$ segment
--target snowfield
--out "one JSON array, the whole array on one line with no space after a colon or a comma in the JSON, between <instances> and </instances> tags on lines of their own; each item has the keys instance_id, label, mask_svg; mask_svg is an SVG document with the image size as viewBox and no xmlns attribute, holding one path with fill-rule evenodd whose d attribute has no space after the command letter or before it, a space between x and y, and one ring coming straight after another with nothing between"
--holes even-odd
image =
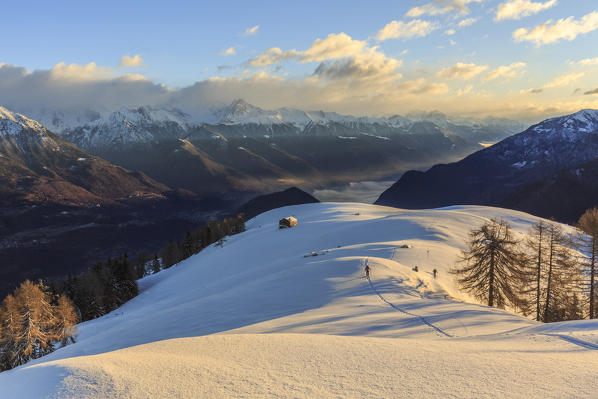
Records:
<instances>
[{"instance_id":1,"label":"snowfield","mask_svg":"<svg viewBox=\"0 0 598 399\"><path fill-rule=\"evenodd\" d=\"M505 311L484 307L457 290L449 272L465 244L469 231L489 218L506 218L517 232L524 233L535 218L524 213L489 207L464 206L412 211L356 203L326 203L287 207L265 213L247 222L247 232L229 238L222 247L213 246L167 270L140 280L141 294L107 316L80 324L78 342L16 369L0 374L0 398L225 397L311 397L536 398L597 398L598 391L598 321L580 321L544 325ZM299 219L298 227L278 231L278 219L292 215ZM371 282L362 276L365 263L371 266ZM439 278L431 276L435 267Z\"/></svg>"}]
</instances>

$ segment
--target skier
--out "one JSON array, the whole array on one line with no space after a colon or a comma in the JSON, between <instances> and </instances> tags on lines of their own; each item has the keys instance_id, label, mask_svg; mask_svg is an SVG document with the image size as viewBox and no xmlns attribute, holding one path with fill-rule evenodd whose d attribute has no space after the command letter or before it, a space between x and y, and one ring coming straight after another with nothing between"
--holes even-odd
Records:
<instances>
[{"instance_id":1,"label":"skier","mask_svg":"<svg viewBox=\"0 0 598 399\"><path fill-rule=\"evenodd\" d=\"M437 272L438 274L437 269L433 269L433 277L436 278L437 276Z\"/></svg>"},{"instance_id":2,"label":"skier","mask_svg":"<svg viewBox=\"0 0 598 399\"><path fill-rule=\"evenodd\" d=\"M365 271L366 278L369 278L370 276L370 268L368 264L366 262Z\"/></svg>"}]
</instances>

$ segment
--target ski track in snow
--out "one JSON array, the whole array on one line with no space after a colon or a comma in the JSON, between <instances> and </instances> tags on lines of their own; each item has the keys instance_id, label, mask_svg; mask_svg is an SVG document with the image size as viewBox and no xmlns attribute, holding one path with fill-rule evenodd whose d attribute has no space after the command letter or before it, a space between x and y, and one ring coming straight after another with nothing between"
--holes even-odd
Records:
<instances>
[{"instance_id":1,"label":"ski track in snow","mask_svg":"<svg viewBox=\"0 0 598 399\"><path fill-rule=\"evenodd\" d=\"M598 350L598 345L573 337L569 335L552 333L542 333L542 335L546 336L555 337L559 338L567 342L582 348L593 350Z\"/></svg>"},{"instance_id":2,"label":"ski track in snow","mask_svg":"<svg viewBox=\"0 0 598 399\"><path fill-rule=\"evenodd\" d=\"M452 335L444 331L440 328L429 322L425 317L412 313L401 308L401 307L394 304L389 301L377 290L372 281L370 276L367 277L370 286L372 289L380 299L394 309L405 314L413 317L419 320L424 324L433 329L439 336L452 337ZM364 263L367 264L367 261Z\"/></svg>"}]
</instances>

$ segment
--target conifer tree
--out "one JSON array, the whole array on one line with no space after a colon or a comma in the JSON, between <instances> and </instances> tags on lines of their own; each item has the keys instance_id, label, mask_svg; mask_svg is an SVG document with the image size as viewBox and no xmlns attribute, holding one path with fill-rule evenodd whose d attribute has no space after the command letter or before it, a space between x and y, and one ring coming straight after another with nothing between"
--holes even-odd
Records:
<instances>
[{"instance_id":1,"label":"conifer tree","mask_svg":"<svg viewBox=\"0 0 598 399\"><path fill-rule=\"evenodd\" d=\"M60 342L63 347L68 344L69 340L74 343L75 341L74 337L76 333L76 328L75 326L78 322L78 315L77 315L72 302L67 296L63 294L58 298L57 303L54 308L54 312L56 319L56 323L54 329L55 339Z\"/></svg>"},{"instance_id":2,"label":"conifer tree","mask_svg":"<svg viewBox=\"0 0 598 399\"><path fill-rule=\"evenodd\" d=\"M54 332L54 326L56 319L53 314L50 296L46 288L41 281L37 284L34 284L27 279L17 290L15 295L19 309L20 320L23 324L19 332L20 336L17 340L17 358L22 360L21 364L29 360L40 357L53 351L52 343L55 337Z\"/></svg>"},{"instance_id":3,"label":"conifer tree","mask_svg":"<svg viewBox=\"0 0 598 399\"><path fill-rule=\"evenodd\" d=\"M582 236L579 241L582 247L589 255L586 264L587 273L589 277L589 318L592 319L597 317L597 312L596 308L598 301L597 299L598 293L596 278L598 272L596 264L596 261L598 253L598 209L593 208L587 210L580 218L578 224L579 229L585 233L585 237Z\"/></svg>"},{"instance_id":4,"label":"conifer tree","mask_svg":"<svg viewBox=\"0 0 598 399\"><path fill-rule=\"evenodd\" d=\"M570 239L564 234L560 226L554 223L549 223L547 229L546 278L545 298L543 318L543 322L551 322L574 318L582 311L578 310L571 307L580 305L577 296L580 279L580 271L575 256L570 248L572 244Z\"/></svg>"},{"instance_id":5,"label":"conifer tree","mask_svg":"<svg viewBox=\"0 0 598 399\"><path fill-rule=\"evenodd\" d=\"M547 247L547 231L548 227L547 223L542 220L538 220L535 224L532 225L524 243L529 251L527 259L528 271L527 280L529 288L527 291L533 298L532 302L535 308L536 316L536 320L540 321L542 316L542 311L541 306L543 294L543 271L546 263L545 254Z\"/></svg>"},{"instance_id":6,"label":"conifer tree","mask_svg":"<svg viewBox=\"0 0 598 399\"><path fill-rule=\"evenodd\" d=\"M161 266L160 261L158 258L157 254L155 254L153 259L152 262L151 266L153 273L157 273L161 270Z\"/></svg>"},{"instance_id":7,"label":"conifer tree","mask_svg":"<svg viewBox=\"0 0 598 399\"><path fill-rule=\"evenodd\" d=\"M2 353L0 360L2 370L12 369L22 363L21 359L18 356L18 352L17 347L23 338L21 333L22 319L16 299L13 295L9 294L4 300L2 304L1 311L2 333L0 336L0 349Z\"/></svg>"},{"instance_id":8,"label":"conifer tree","mask_svg":"<svg viewBox=\"0 0 598 399\"><path fill-rule=\"evenodd\" d=\"M513 238L510 227L507 222L491 220L480 227L471 231L467 250L462 252L461 262L466 263L464 267L450 271L457 276L457 281L461 288L473 294L477 299L487 301L488 306L503 308L508 304L520 307L521 300L518 294L523 274L521 267L520 254L517 250L517 241Z\"/></svg>"}]
</instances>

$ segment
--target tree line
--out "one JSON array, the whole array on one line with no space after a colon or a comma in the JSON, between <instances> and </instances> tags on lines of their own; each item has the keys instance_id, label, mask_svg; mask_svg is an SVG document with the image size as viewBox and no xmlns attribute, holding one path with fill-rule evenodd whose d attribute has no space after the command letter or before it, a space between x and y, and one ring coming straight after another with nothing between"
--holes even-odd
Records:
<instances>
[{"instance_id":1,"label":"tree line","mask_svg":"<svg viewBox=\"0 0 598 399\"><path fill-rule=\"evenodd\" d=\"M211 222L192 231L187 231L182 241L168 241L158 253L152 254L142 250L132 261L126 254L94 264L89 270L76 276L69 275L65 280L51 281L47 285L41 280L36 284L26 280L11 294L6 297L0 307L0 370L10 369L52 352L58 345L63 345L75 341L76 325L79 321L85 321L97 318L116 309L139 293L137 279L169 267L199 252L211 244L224 245L225 237L245 231L244 215L239 216Z\"/></svg>"},{"instance_id":2,"label":"tree line","mask_svg":"<svg viewBox=\"0 0 598 399\"><path fill-rule=\"evenodd\" d=\"M463 266L456 268L451 271L456 277L458 285L478 299L484 301L490 306L502 308L509 306L517 309L525 315L533 315L537 321L550 322L597 317L596 256L598 252L598 210L594 208L586 211L581 217L577 225L577 234L566 234L558 223L539 220L533 224L523 239L516 239L509 224L503 220L492 220L471 231L467 250L462 252L460 262Z\"/></svg>"}]
</instances>

